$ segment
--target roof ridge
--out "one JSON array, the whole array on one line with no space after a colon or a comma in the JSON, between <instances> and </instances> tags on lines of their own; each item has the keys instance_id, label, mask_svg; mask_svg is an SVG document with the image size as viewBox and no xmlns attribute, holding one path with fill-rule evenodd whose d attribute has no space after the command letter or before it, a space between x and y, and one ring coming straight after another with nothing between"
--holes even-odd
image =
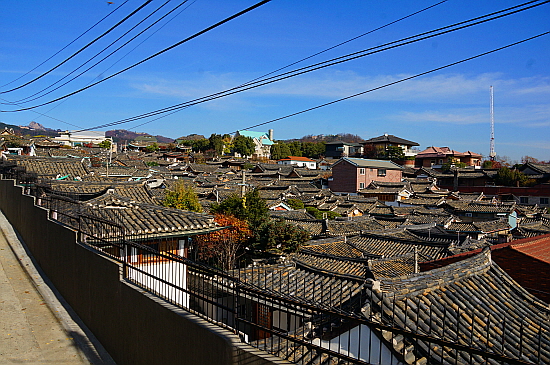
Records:
<instances>
[{"instance_id":1,"label":"roof ridge","mask_svg":"<svg viewBox=\"0 0 550 365\"><path fill-rule=\"evenodd\" d=\"M393 278L380 278L382 291L388 292L393 292L396 297L413 296L419 293L434 290L451 283L456 282L477 274L487 272L493 264L491 256L491 251L487 248L479 254L445 266L416 274L409 275Z\"/></svg>"}]
</instances>

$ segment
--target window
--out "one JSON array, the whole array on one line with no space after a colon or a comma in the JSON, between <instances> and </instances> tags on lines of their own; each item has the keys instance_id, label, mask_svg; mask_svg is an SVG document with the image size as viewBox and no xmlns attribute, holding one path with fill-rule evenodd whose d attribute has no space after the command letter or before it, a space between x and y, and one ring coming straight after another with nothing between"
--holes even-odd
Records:
<instances>
[{"instance_id":1,"label":"window","mask_svg":"<svg viewBox=\"0 0 550 365\"><path fill-rule=\"evenodd\" d=\"M360 184L359 182L359 187L360 189L364 189L365 187L365 183L361 182Z\"/></svg>"},{"instance_id":2,"label":"window","mask_svg":"<svg viewBox=\"0 0 550 365\"><path fill-rule=\"evenodd\" d=\"M527 197L520 197L520 199L519 203L522 204L528 204L529 198Z\"/></svg>"},{"instance_id":3,"label":"window","mask_svg":"<svg viewBox=\"0 0 550 365\"><path fill-rule=\"evenodd\" d=\"M548 205L549 203L549 198L547 197L541 197L540 200L540 204L543 205Z\"/></svg>"},{"instance_id":4,"label":"window","mask_svg":"<svg viewBox=\"0 0 550 365\"><path fill-rule=\"evenodd\" d=\"M360 168L359 171L360 176L361 175L365 175L365 168Z\"/></svg>"},{"instance_id":5,"label":"window","mask_svg":"<svg viewBox=\"0 0 550 365\"><path fill-rule=\"evenodd\" d=\"M386 169L378 169L377 177L378 176L386 176Z\"/></svg>"}]
</instances>

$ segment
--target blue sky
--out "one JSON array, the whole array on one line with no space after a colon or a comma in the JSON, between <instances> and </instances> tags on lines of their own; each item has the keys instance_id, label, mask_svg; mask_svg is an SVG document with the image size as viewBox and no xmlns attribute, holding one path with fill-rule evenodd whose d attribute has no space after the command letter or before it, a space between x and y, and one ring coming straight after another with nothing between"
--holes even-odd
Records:
<instances>
[{"instance_id":1,"label":"blue sky","mask_svg":"<svg viewBox=\"0 0 550 365\"><path fill-rule=\"evenodd\" d=\"M429 6L438 1L308 1L274 0L265 5L135 68L64 101L34 109L56 120L29 111L0 114L0 121L21 126L35 121L52 128L68 129L89 128L177 104L236 86L288 64ZM447 146L459 151L470 150L488 156L490 132L490 85L494 87L496 154L517 160L526 155L550 161L550 36L545 36L493 54L333 105L257 128L261 132L273 127L276 139L298 138L310 134L353 133L367 139L387 133L417 142L422 149L431 146ZM192 107L145 125L136 126L148 120L124 124L116 127L176 138L190 134L228 133L290 114L485 52L550 30L549 23L550 3L504 18L341 64ZM111 5L104 1L28 0L24 1L3 1L0 5L0 85L4 85L23 75L59 50L124 1L116 0ZM145 42L109 69L112 64L129 51L123 50L71 83L44 97L22 105L30 106L64 95L143 59L255 3L254 1L197 0L188 2L189 7ZM516 1L448 0L438 6L301 63L302 66L351 53L520 4ZM132 18L96 44L39 81L0 96L7 101L21 100L41 90L69 73L165 1L154 0ZM109 18L51 60L20 79L0 88L4 92L32 79L56 65L138 7L144 1L130 0ZM2 104L0 110L14 110L14 106ZM169 1L166 10L180 2Z\"/></svg>"}]
</instances>

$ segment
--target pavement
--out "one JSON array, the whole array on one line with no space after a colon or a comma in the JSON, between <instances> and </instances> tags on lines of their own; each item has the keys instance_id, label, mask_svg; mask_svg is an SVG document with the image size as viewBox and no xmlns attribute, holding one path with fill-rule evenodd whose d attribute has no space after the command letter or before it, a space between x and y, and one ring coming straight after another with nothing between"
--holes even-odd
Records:
<instances>
[{"instance_id":1,"label":"pavement","mask_svg":"<svg viewBox=\"0 0 550 365\"><path fill-rule=\"evenodd\" d=\"M27 252L24 245L2 213L0 211L0 364L73 364L116 365L110 356L59 294L38 266L34 265L32 257Z\"/></svg>"}]
</instances>

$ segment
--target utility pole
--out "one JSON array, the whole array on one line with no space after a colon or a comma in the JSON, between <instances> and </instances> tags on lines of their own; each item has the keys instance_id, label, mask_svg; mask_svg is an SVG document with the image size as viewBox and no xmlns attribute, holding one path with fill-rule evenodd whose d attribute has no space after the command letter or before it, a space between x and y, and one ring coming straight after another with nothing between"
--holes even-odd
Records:
<instances>
[{"instance_id":1,"label":"utility pole","mask_svg":"<svg viewBox=\"0 0 550 365\"><path fill-rule=\"evenodd\" d=\"M494 103L493 90L493 86L490 86L490 109L491 127L490 148L490 152L489 156L491 161L494 161L496 156L495 150L494 137Z\"/></svg>"},{"instance_id":2,"label":"utility pole","mask_svg":"<svg viewBox=\"0 0 550 365\"><path fill-rule=\"evenodd\" d=\"M246 182L245 171L243 168L242 173L241 191L241 198L245 196L245 188Z\"/></svg>"}]
</instances>

